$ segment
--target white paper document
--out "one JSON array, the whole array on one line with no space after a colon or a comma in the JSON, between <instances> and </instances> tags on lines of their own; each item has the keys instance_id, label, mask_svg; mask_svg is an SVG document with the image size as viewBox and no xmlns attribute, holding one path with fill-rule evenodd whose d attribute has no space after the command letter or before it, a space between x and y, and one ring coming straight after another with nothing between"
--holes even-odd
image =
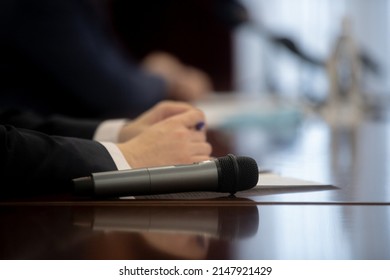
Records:
<instances>
[{"instance_id":1,"label":"white paper document","mask_svg":"<svg viewBox=\"0 0 390 280\"><path fill-rule=\"evenodd\" d=\"M323 184L318 182L306 180L290 177L282 176L278 174L269 172L271 173L262 173L259 175L259 179L256 187L259 188L280 188L280 187L284 188L289 187L289 188L298 187L305 187L312 186L310 187L319 186L324 186L328 184Z\"/></svg>"},{"instance_id":2,"label":"white paper document","mask_svg":"<svg viewBox=\"0 0 390 280\"><path fill-rule=\"evenodd\" d=\"M325 184L313 181L298 179L300 178L286 177L271 172L269 173L260 173L257 185L249 190L237 192L235 195L238 197L249 197L273 194L283 193L306 192L328 190L335 190L337 188L329 184ZM177 193L156 195L142 196L134 197L137 199L207 199L225 197L229 195L229 194L214 192L184 192L182 193Z\"/></svg>"}]
</instances>

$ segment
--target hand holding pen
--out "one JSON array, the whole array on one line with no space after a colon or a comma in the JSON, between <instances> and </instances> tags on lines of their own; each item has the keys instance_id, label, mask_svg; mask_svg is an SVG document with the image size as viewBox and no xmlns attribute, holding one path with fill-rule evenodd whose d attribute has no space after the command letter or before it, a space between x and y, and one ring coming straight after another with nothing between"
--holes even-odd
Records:
<instances>
[{"instance_id":1,"label":"hand holding pen","mask_svg":"<svg viewBox=\"0 0 390 280\"><path fill-rule=\"evenodd\" d=\"M206 122L204 113L198 109L186 103L165 102L162 104L158 105L147 112L134 121L133 131L142 131L140 133L126 141L118 144L119 148L124 155L129 164L134 168L138 168L150 166L156 166L186 164L202 161L210 159L212 148L206 137ZM128 129L131 128L129 123Z\"/></svg>"}]
</instances>

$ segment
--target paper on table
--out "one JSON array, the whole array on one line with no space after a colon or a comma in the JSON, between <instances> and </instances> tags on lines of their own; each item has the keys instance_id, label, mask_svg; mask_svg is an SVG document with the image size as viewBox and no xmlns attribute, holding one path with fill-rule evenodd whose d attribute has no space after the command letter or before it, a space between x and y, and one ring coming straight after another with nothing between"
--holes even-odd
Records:
<instances>
[{"instance_id":1,"label":"paper on table","mask_svg":"<svg viewBox=\"0 0 390 280\"><path fill-rule=\"evenodd\" d=\"M294 187L301 186L299 187L310 186L328 186L330 185L320 183L318 182L306 180L290 177L282 176L275 173L270 172L268 173L262 173L259 175L259 179L256 187L265 188L278 188L283 187L281 188L290 187Z\"/></svg>"},{"instance_id":2,"label":"paper on table","mask_svg":"<svg viewBox=\"0 0 390 280\"><path fill-rule=\"evenodd\" d=\"M337 188L329 184L324 184L312 181L289 177L282 176L275 173L267 173L269 172L259 174L259 180L256 186L248 190L236 193L236 196L241 197L259 196L263 195L287 193L316 191L327 190L333 190ZM137 196L136 199L208 199L224 197L226 194L215 192L185 192L181 193L177 193L156 195L141 196Z\"/></svg>"}]
</instances>

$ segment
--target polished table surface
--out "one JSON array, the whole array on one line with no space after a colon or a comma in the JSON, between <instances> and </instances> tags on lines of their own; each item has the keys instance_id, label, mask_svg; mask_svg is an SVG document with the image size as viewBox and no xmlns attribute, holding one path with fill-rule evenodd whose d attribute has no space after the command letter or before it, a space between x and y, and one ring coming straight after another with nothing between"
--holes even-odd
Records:
<instances>
[{"instance_id":1,"label":"polished table surface","mask_svg":"<svg viewBox=\"0 0 390 280\"><path fill-rule=\"evenodd\" d=\"M215 205L172 205L156 206L146 204L142 206L116 204L96 206L89 205L55 206L0 206L0 218L2 222L0 259L115 259L119 260L134 259L216 259L239 260L243 259L294 260L328 260L360 259L365 260L390 259L390 206L356 205L236 205L223 204Z\"/></svg>"},{"instance_id":2,"label":"polished table surface","mask_svg":"<svg viewBox=\"0 0 390 280\"><path fill-rule=\"evenodd\" d=\"M224 194L192 198L184 196L168 197L137 197L133 199L103 200L99 201L69 197L0 201L0 220L2 224L0 259L287 259L390 259L390 178L389 174L390 140L390 122L382 116L368 117L356 126L347 128L328 124L321 118L315 115L308 115L293 126L280 129L274 134L253 123L221 127L210 127L209 138L213 145L214 157L223 156L229 153L253 157L261 168L283 175L334 186L331 188L288 188L265 189L260 184L256 189L237 193L234 197Z\"/></svg>"},{"instance_id":3,"label":"polished table surface","mask_svg":"<svg viewBox=\"0 0 390 280\"><path fill-rule=\"evenodd\" d=\"M388 115L390 109L384 109L374 113L369 113L360 121L352 125L343 125L338 121L330 123L321 115L315 112L306 113L297 120L293 121L280 120L282 114L276 115L273 123L264 128L264 124L243 120L236 124L232 120L229 125L223 126L216 135L210 134L215 144L215 153L220 156L230 152L240 155L247 155L254 158L258 163L260 169L270 170L283 176L307 180L337 187L337 189L322 191L313 191L307 192L301 189L267 190L255 193L250 191L246 193L237 194L259 202L320 202L373 203L390 204L390 175L389 171L390 153L390 123ZM247 113L254 118L259 117L252 113ZM287 117L294 118L294 114L290 113ZM261 173L259 183L261 184Z\"/></svg>"}]
</instances>

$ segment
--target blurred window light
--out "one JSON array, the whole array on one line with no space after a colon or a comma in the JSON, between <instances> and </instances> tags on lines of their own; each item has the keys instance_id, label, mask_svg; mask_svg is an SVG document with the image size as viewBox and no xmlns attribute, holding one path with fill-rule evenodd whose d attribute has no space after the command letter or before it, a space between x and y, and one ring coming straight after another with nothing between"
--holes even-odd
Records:
<instances>
[{"instance_id":1,"label":"blurred window light","mask_svg":"<svg viewBox=\"0 0 390 280\"><path fill-rule=\"evenodd\" d=\"M326 61L332 51L337 37L340 33L342 19L347 15L352 21L352 32L361 50L380 66L380 75L370 72L364 77L364 84L368 93L377 94L390 93L390 81L387 77L390 72L390 57L387 53L390 45L390 26L389 21L390 1L386 0L293 0L275 0L271 1L263 0L241 0L242 5L246 7L253 23L267 32L277 36L289 39L305 54L321 61ZM328 87L328 81L326 72L323 68L311 65L293 54L281 45L277 46L259 32L252 32L244 25L237 28L235 34L235 51L234 55L235 69L235 86L237 91L257 94L262 93L271 93L298 98L306 97L320 100L326 98Z\"/></svg>"}]
</instances>

